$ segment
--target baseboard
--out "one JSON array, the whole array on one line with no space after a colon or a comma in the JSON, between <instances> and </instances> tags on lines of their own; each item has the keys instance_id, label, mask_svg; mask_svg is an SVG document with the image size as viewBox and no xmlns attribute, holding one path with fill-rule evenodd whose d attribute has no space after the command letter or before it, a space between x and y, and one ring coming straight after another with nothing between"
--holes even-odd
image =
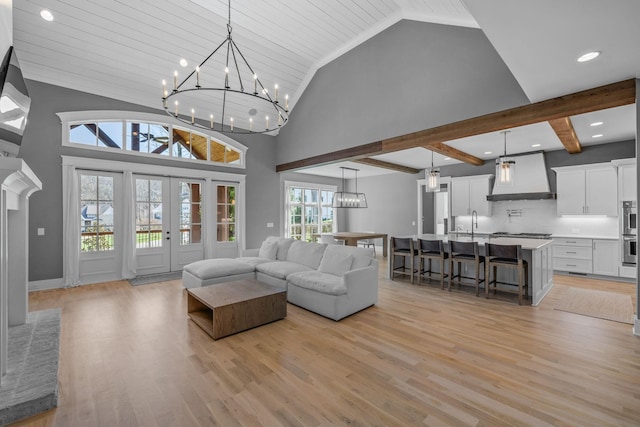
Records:
<instances>
[{"instance_id":1,"label":"baseboard","mask_svg":"<svg viewBox=\"0 0 640 427\"><path fill-rule=\"evenodd\" d=\"M581 277L586 278L603 280L620 282L629 283L635 283L635 278L631 278L615 276L610 276L600 275L588 273L577 273L554 270L553 273L555 275L575 277Z\"/></svg>"},{"instance_id":2,"label":"baseboard","mask_svg":"<svg viewBox=\"0 0 640 427\"><path fill-rule=\"evenodd\" d=\"M50 279L38 281L30 281L28 285L29 292L47 290L64 288L64 278L58 278L56 279Z\"/></svg>"}]
</instances>

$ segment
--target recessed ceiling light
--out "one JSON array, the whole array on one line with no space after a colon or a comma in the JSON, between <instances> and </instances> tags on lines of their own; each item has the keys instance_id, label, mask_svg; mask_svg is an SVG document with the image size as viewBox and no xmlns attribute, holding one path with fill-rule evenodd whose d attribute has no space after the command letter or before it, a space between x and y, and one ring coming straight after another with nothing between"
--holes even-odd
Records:
<instances>
[{"instance_id":1,"label":"recessed ceiling light","mask_svg":"<svg viewBox=\"0 0 640 427\"><path fill-rule=\"evenodd\" d=\"M587 62L592 60L596 58L600 55L600 52L598 51L591 51L593 52L589 52L582 55L576 60L579 62Z\"/></svg>"},{"instance_id":2,"label":"recessed ceiling light","mask_svg":"<svg viewBox=\"0 0 640 427\"><path fill-rule=\"evenodd\" d=\"M593 137L591 138L598 138L603 137L603 134L596 134L591 136Z\"/></svg>"},{"instance_id":3,"label":"recessed ceiling light","mask_svg":"<svg viewBox=\"0 0 640 427\"><path fill-rule=\"evenodd\" d=\"M539 144L532 144L531 147L536 148L536 147L540 147L542 145L538 143Z\"/></svg>"},{"instance_id":4,"label":"recessed ceiling light","mask_svg":"<svg viewBox=\"0 0 640 427\"><path fill-rule=\"evenodd\" d=\"M485 151L484 153L485 155L492 154L492 152L490 151Z\"/></svg>"},{"instance_id":5,"label":"recessed ceiling light","mask_svg":"<svg viewBox=\"0 0 640 427\"><path fill-rule=\"evenodd\" d=\"M451 160L451 158L449 157L445 157L444 160Z\"/></svg>"},{"instance_id":6,"label":"recessed ceiling light","mask_svg":"<svg viewBox=\"0 0 640 427\"><path fill-rule=\"evenodd\" d=\"M49 10L43 9L40 13L41 18L49 22L53 21L54 17L52 13Z\"/></svg>"},{"instance_id":7,"label":"recessed ceiling light","mask_svg":"<svg viewBox=\"0 0 640 427\"><path fill-rule=\"evenodd\" d=\"M603 125L603 122L601 121L596 121L598 122L594 122L589 125L592 127L594 127Z\"/></svg>"},{"instance_id":8,"label":"recessed ceiling light","mask_svg":"<svg viewBox=\"0 0 640 427\"><path fill-rule=\"evenodd\" d=\"M186 59L183 58L179 60L179 64L183 67L187 67L188 65L188 63Z\"/></svg>"}]
</instances>

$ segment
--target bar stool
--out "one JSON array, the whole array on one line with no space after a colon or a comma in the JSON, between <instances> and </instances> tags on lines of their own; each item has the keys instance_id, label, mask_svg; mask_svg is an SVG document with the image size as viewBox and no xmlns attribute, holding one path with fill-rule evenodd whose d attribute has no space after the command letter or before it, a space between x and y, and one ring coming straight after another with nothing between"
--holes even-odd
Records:
<instances>
[{"instance_id":1,"label":"bar stool","mask_svg":"<svg viewBox=\"0 0 640 427\"><path fill-rule=\"evenodd\" d=\"M414 275L416 272L414 265L414 258L418 255L418 251L414 247L414 243L412 238L401 238L391 237L391 248L390 271L390 279L394 280L395 274L410 275L411 279L411 283L413 283ZM396 267L395 262L396 256L401 256L403 261L401 266ZM406 260L407 256L409 259L410 269L407 273Z\"/></svg>"},{"instance_id":2,"label":"bar stool","mask_svg":"<svg viewBox=\"0 0 640 427\"><path fill-rule=\"evenodd\" d=\"M449 241L449 277L448 290L451 291L452 283L465 284L461 279L475 279L474 283L476 291L476 296L479 296L479 284L485 280L479 278L480 272L480 264L485 263L485 257L480 255L479 254L478 242L467 242ZM475 271L474 277L463 276L461 266L462 263L471 264ZM454 265L457 262L458 274L455 274ZM457 277L458 281L454 281Z\"/></svg>"},{"instance_id":3,"label":"bar stool","mask_svg":"<svg viewBox=\"0 0 640 427\"><path fill-rule=\"evenodd\" d=\"M449 276L445 272L445 260L449 259L449 254L444 249L444 245L442 240L432 240L418 239L418 252L419 262L418 283L421 283L424 274L428 273L430 279L433 274L440 274L440 279L441 289L444 289L444 278ZM440 272L432 272L432 261L435 260L439 262ZM424 264L426 260L428 263L428 270L425 271Z\"/></svg>"},{"instance_id":4,"label":"bar stool","mask_svg":"<svg viewBox=\"0 0 640 427\"><path fill-rule=\"evenodd\" d=\"M496 293L497 289L497 284L512 286L518 286L518 299L519 305L522 305L522 299L528 295L528 262L522 258L522 249L521 245L501 245L485 243L486 268L485 275L486 282L485 289L485 297L489 298L489 288L492 283ZM497 281L497 267L516 269L518 276L518 284ZM493 280L490 280L491 269L493 272ZM514 292L504 289L500 289L509 292Z\"/></svg>"}]
</instances>

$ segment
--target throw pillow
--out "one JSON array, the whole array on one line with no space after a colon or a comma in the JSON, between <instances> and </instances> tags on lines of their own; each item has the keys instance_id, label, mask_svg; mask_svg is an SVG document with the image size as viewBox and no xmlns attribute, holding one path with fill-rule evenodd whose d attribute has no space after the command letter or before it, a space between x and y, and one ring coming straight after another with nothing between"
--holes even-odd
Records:
<instances>
[{"instance_id":1,"label":"throw pillow","mask_svg":"<svg viewBox=\"0 0 640 427\"><path fill-rule=\"evenodd\" d=\"M278 249L278 244L277 240L265 240L262 244L259 250L259 257L274 260L275 261Z\"/></svg>"},{"instance_id":2,"label":"throw pillow","mask_svg":"<svg viewBox=\"0 0 640 427\"><path fill-rule=\"evenodd\" d=\"M346 255L338 251L334 251L326 250L319 266L318 271L331 274L338 276L342 276L346 272L350 270L353 259L353 255Z\"/></svg>"}]
</instances>

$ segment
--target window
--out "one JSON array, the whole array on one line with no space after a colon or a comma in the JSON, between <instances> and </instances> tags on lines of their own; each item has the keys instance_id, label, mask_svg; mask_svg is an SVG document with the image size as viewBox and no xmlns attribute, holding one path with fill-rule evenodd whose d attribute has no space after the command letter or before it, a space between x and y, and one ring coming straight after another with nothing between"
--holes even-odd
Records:
<instances>
[{"instance_id":1,"label":"window","mask_svg":"<svg viewBox=\"0 0 640 427\"><path fill-rule=\"evenodd\" d=\"M310 241L314 239L313 234L330 233L334 231L335 227L335 210L332 206L333 195L336 190L335 187L327 188L323 188L313 184L293 183L286 183L285 187L286 195L285 199L286 201L285 211L287 216L286 221L286 235L299 240Z\"/></svg>"},{"instance_id":2,"label":"window","mask_svg":"<svg viewBox=\"0 0 640 427\"><path fill-rule=\"evenodd\" d=\"M236 187L233 185L217 185L217 242L236 242Z\"/></svg>"},{"instance_id":3,"label":"window","mask_svg":"<svg viewBox=\"0 0 640 427\"><path fill-rule=\"evenodd\" d=\"M178 160L201 161L238 166L244 166L245 147L226 136L214 132L210 135L159 121L128 118L115 119L110 117L139 116L161 120L159 116L153 114L117 112L58 113L63 121L63 145L78 146L89 149L112 150L125 151L132 154L150 156L161 156ZM98 117L92 120L76 120L80 117Z\"/></svg>"},{"instance_id":4,"label":"window","mask_svg":"<svg viewBox=\"0 0 640 427\"><path fill-rule=\"evenodd\" d=\"M96 175L81 174L80 179L81 209L80 213L81 225L81 252L114 251L114 182L113 177Z\"/></svg>"}]
</instances>

